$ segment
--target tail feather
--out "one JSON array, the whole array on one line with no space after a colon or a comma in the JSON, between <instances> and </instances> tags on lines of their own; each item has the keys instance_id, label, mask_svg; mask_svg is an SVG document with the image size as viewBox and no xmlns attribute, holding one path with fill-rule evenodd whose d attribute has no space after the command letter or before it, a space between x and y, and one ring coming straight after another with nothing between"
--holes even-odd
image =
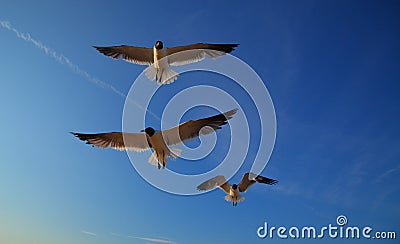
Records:
<instances>
[{"instance_id":1,"label":"tail feather","mask_svg":"<svg viewBox=\"0 0 400 244\"><path fill-rule=\"evenodd\" d=\"M171 69L167 68L155 68L153 64L145 69L145 73L148 79L152 81L152 80L156 80L159 85L169 84L173 82L177 79L179 74L175 71Z\"/></svg>"},{"instance_id":2,"label":"tail feather","mask_svg":"<svg viewBox=\"0 0 400 244\"><path fill-rule=\"evenodd\" d=\"M160 169L162 166L163 168L166 166L168 158L168 156L175 160L175 159L181 155L182 150L178 148L170 148L169 153L167 154L163 154L164 156L164 158L158 158L157 155L156 151L153 151L148 160L148 162L152 165L156 166Z\"/></svg>"},{"instance_id":3,"label":"tail feather","mask_svg":"<svg viewBox=\"0 0 400 244\"><path fill-rule=\"evenodd\" d=\"M230 195L226 195L225 198L226 201L231 202L241 202L245 200L245 198L243 196L239 195L237 199L236 199Z\"/></svg>"},{"instance_id":4,"label":"tail feather","mask_svg":"<svg viewBox=\"0 0 400 244\"><path fill-rule=\"evenodd\" d=\"M156 157L156 152L154 151L150 156L148 160L148 161L151 165L158 166L159 163L158 162L157 155Z\"/></svg>"},{"instance_id":5,"label":"tail feather","mask_svg":"<svg viewBox=\"0 0 400 244\"><path fill-rule=\"evenodd\" d=\"M178 148L170 148L170 155L168 155L174 159L178 158L181 154L182 152L182 150Z\"/></svg>"},{"instance_id":6,"label":"tail feather","mask_svg":"<svg viewBox=\"0 0 400 244\"><path fill-rule=\"evenodd\" d=\"M166 68L167 69L163 69L159 70L158 74L157 75L158 81L157 79L158 84L169 84L175 81L178 77L178 73L172 69Z\"/></svg>"}]
</instances>

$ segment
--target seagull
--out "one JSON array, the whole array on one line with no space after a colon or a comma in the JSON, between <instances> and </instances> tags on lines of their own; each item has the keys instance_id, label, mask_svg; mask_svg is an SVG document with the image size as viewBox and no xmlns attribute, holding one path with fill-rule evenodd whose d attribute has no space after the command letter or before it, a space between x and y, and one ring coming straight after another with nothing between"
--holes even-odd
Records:
<instances>
[{"instance_id":1,"label":"seagull","mask_svg":"<svg viewBox=\"0 0 400 244\"><path fill-rule=\"evenodd\" d=\"M159 85L164 84L169 84L173 82L177 79L178 73L168 67L169 65L176 66L197 62L203 60L207 57L214 59L218 57L234 50L239 44L212 44L200 43L183 46L178 46L170 48L165 48L163 42L157 41L153 48L149 48L123 45L117 46L110 46L106 47L92 46L100 52L115 59L121 58L132 63L142 65L149 65L149 67L145 69L146 76L151 80L156 80ZM181 54L175 54L181 52Z\"/></svg>"},{"instance_id":2,"label":"seagull","mask_svg":"<svg viewBox=\"0 0 400 244\"><path fill-rule=\"evenodd\" d=\"M220 128L221 130L221 126L227 124L227 120L231 119L233 115L237 112L237 108L227 112L206 118L195 120L190 120L170 129L159 131L149 127L140 131L141 133L110 132L106 133L88 134L70 132L75 136L88 144L101 148L108 148L110 147L117 150L131 150L139 152L154 149L148 161L149 163L158 167L158 169L166 167L168 157L175 159L180 156L181 150L177 148L169 148L169 146L179 144L185 141L196 138L201 134L209 134Z\"/></svg>"},{"instance_id":3,"label":"seagull","mask_svg":"<svg viewBox=\"0 0 400 244\"><path fill-rule=\"evenodd\" d=\"M201 191L210 190L216 187L218 187L224 191L224 192L229 195L225 196L225 200L231 202L233 206L237 206L238 202L244 201L245 198L238 193L241 192L246 192L248 188L252 185L257 182L271 185L275 184L279 181L251 173L245 173L242 178L241 183L240 181L239 185L234 184L230 185L226 180L224 176L220 175L206 181L199 185L197 189Z\"/></svg>"}]
</instances>

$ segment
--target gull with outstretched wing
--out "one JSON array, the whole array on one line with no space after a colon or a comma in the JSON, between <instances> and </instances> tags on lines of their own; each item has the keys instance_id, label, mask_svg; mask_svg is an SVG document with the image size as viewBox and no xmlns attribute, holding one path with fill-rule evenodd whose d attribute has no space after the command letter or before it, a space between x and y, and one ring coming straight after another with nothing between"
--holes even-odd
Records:
<instances>
[{"instance_id":1,"label":"gull with outstretched wing","mask_svg":"<svg viewBox=\"0 0 400 244\"><path fill-rule=\"evenodd\" d=\"M277 183L278 181L258 175L251 173L245 173L242 178L241 182L237 185L235 184L230 185L226 180L224 176L220 175L210 179L204 182L197 187L198 190L202 191L214 189L216 186L222 190L226 193L225 200L231 202L233 206L236 206L238 202L244 201L245 198L238 192L246 192L250 186L257 182L260 183L272 185Z\"/></svg>"},{"instance_id":2,"label":"gull with outstretched wing","mask_svg":"<svg viewBox=\"0 0 400 244\"><path fill-rule=\"evenodd\" d=\"M115 59L121 58L132 63L142 65L150 65L145 71L147 77L151 80L156 80L160 84L169 84L176 80L178 75L175 71L169 68L169 65L176 66L197 62L203 60L208 57L213 59L220 56L233 51L239 44L212 44L200 43L168 48L164 47L163 42L157 41L153 48L138 47L125 45L101 47L99 46L94 46L98 51Z\"/></svg>"},{"instance_id":3,"label":"gull with outstretched wing","mask_svg":"<svg viewBox=\"0 0 400 244\"><path fill-rule=\"evenodd\" d=\"M165 130L156 130L151 127L148 127L139 133L114 132L104 133L89 134L70 132L75 136L81 140L86 141L86 143L99 148L112 148L118 150L131 150L140 152L153 149L153 152L149 159L149 163L158 166L158 168L166 168L168 156L174 159L180 155L181 150L176 148L171 148L168 146L179 144L185 141L196 138L201 134L209 134L215 132L213 131L223 128L220 126L227 124L227 121L237 112L237 108L232 110L213 116L201 119L187 121L175 127Z\"/></svg>"}]
</instances>

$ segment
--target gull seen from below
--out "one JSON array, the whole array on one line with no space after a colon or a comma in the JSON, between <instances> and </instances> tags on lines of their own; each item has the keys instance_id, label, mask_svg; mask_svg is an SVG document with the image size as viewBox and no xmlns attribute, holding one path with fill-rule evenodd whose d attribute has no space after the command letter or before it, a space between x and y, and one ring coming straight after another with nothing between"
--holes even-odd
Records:
<instances>
[{"instance_id":1,"label":"gull seen from below","mask_svg":"<svg viewBox=\"0 0 400 244\"><path fill-rule=\"evenodd\" d=\"M201 134L205 135L212 133L216 130L221 129L221 126L227 124L227 120L231 119L233 115L237 112L237 108L227 112L206 118L195 120L190 120L170 129L159 131L149 127L141 131L142 133L136 133L116 132L89 134L70 132L75 136L81 140L86 141L87 144L101 148L108 148L110 147L117 150L131 150L140 152L152 149L154 150L148 161L151 165L156 165L158 169L166 167L168 157L175 159L180 155L181 150L177 148L170 148L171 145L176 145L188 140L196 138Z\"/></svg>"},{"instance_id":2,"label":"gull seen from below","mask_svg":"<svg viewBox=\"0 0 400 244\"><path fill-rule=\"evenodd\" d=\"M214 189L216 187L218 187L226 193L225 200L231 202L233 206L237 206L238 202L244 201L245 198L238 193L241 192L246 192L248 188L256 182L266 184L272 185L277 183L278 181L258 175L251 173L245 173L242 178L241 182L238 185L234 184L230 185L226 180L224 176L220 175L210 179L204 182L197 187L198 190L202 191Z\"/></svg>"},{"instance_id":3,"label":"gull seen from below","mask_svg":"<svg viewBox=\"0 0 400 244\"><path fill-rule=\"evenodd\" d=\"M110 46L106 47L92 46L100 52L115 59L121 58L132 63L142 65L149 65L149 67L145 69L146 76L151 80L156 80L160 84L168 84L173 82L177 79L178 73L168 67L170 66L178 66L186 64L193 63L203 60L208 57L213 59L233 51L239 44L212 44L200 43L183 46L178 46L167 49L161 41L157 41L153 48L149 48L123 45L117 46Z\"/></svg>"}]
</instances>

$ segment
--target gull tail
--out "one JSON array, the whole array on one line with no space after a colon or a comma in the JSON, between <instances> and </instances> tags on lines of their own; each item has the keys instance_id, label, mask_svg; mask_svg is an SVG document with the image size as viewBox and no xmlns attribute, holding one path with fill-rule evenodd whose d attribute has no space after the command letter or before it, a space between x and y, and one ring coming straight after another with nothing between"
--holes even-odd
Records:
<instances>
[{"instance_id":1,"label":"gull tail","mask_svg":"<svg viewBox=\"0 0 400 244\"><path fill-rule=\"evenodd\" d=\"M181 155L182 151L181 149L177 148L170 148L170 152L169 156L173 159L175 160L177 158Z\"/></svg>"},{"instance_id":2,"label":"gull tail","mask_svg":"<svg viewBox=\"0 0 400 244\"><path fill-rule=\"evenodd\" d=\"M148 162L152 165L157 166L159 165L156 152L154 151L150 156L148 160Z\"/></svg>"},{"instance_id":3,"label":"gull tail","mask_svg":"<svg viewBox=\"0 0 400 244\"><path fill-rule=\"evenodd\" d=\"M164 169L167 163L168 156L175 160L175 159L181 155L182 150L178 148L170 148L169 151L169 153L167 154L162 153L162 158L159 158L156 151L153 151L153 152L149 158L148 161L150 164L156 166L160 169L162 167Z\"/></svg>"},{"instance_id":4,"label":"gull tail","mask_svg":"<svg viewBox=\"0 0 400 244\"><path fill-rule=\"evenodd\" d=\"M145 73L148 79L152 81L152 80L156 80L159 85L169 84L173 82L177 79L179 74L175 71L171 69L167 68L156 68L153 64L145 69Z\"/></svg>"},{"instance_id":5,"label":"gull tail","mask_svg":"<svg viewBox=\"0 0 400 244\"><path fill-rule=\"evenodd\" d=\"M231 202L241 202L245 200L246 199L242 196L240 195L239 194L237 198L230 195L226 195L225 198L226 201Z\"/></svg>"}]
</instances>

